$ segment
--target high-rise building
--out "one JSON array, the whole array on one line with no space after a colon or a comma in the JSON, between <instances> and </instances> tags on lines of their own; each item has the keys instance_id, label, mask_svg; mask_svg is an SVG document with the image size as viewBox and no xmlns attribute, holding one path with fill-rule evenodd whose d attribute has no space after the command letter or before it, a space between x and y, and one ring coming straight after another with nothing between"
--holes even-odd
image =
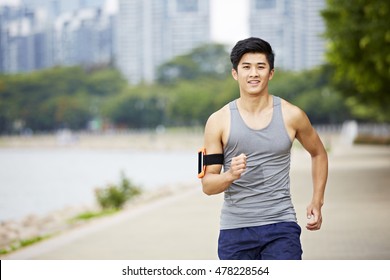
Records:
<instances>
[{"instance_id":1,"label":"high-rise building","mask_svg":"<svg viewBox=\"0 0 390 280\"><path fill-rule=\"evenodd\" d=\"M302 5L308 8L303 10L302 18L306 18L306 29L305 33L300 36L305 37L307 46L306 53L305 65L303 65L303 68L308 69L323 63L325 60L324 53L325 55L325 40L323 36L325 29L325 24L323 19L320 14L320 11L324 9L326 4L324 0L319 0L313 1L305 0L303 4L298 7L298 8L302 9Z\"/></svg>"},{"instance_id":2,"label":"high-rise building","mask_svg":"<svg viewBox=\"0 0 390 280\"><path fill-rule=\"evenodd\" d=\"M27 7L31 9L35 9L45 7L48 11L51 17L55 18L61 14L68 12L76 11L80 9L93 8L101 8L106 0L20 0L23 6Z\"/></svg>"},{"instance_id":3,"label":"high-rise building","mask_svg":"<svg viewBox=\"0 0 390 280\"><path fill-rule=\"evenodd\" d=\"M325 27L320 12L325 6L325 0L250 0L250 35L266 39L273 47L275 54L275 67L278 67L289 70L299 70L308 69L321 64L324 62L325 41L322 37Z\"/></svg>"},{"instance_id":4,"label":"high-rise building","mask_svg":"<svg viewBox=\"0 0 390 280\"><path fill-rule=\"evenodd\" d=\"M53 46L55 47L54 63L58 65L82 65L105 64L111 62L113 54L113 35L112 31L113 21L113 16L108 15L103 13L102 9L83 9L76 12L64 13L55 20L54 31L55 37Z\"/></svg>"},{"instance_id":5,"label":"high-rise building","mask_svg":"<svg viewBox=\"0 0 390 280\"><path fill-rule=\"evenodd\" d=\"M46 20L46 16L44 12L40 10L34 11L24 7L15 7L5 6L0 8L0 71L13 73L31 71L37 69L41 69L50 66L50 62L49 35L45 27Z\"/></svg>"},{"instance_id":6,"label":"high-rise building","mask_svg":"<svg viewBox=\"0 0 390 280\"><path fill-rule=\"evenodd\" d=\"M119 0L117 35L117 53L116 60L119 68L130 83L135 84L142 82L153 82L156 78L157 67L164 62L178 55L183 54L200 45L210 41L210 27L209 0Z\"/></svg>"},{"instance_id":7,"label":"high-rise building","mask_svg":"<svg viewBox=\"0 0 390 280\"><path fill-rule=\"evenodd\" d=\"M21 72L50 67L54 65L70 65L104 63L114 60L117 66L130 83L151 82L156 80L158 66L172 58L190 51L200 45L211 41L210 0L119 0L116 14L108 13L102 5L107 0L21 0L22 5L10 7L0 7L0 72ZM275 66L290 70L309 69L324 62L325 41L321 36L325 29L320 12L325 6L325 0L249 0L249 22L250 35L263 38L271 43L276 53Z\"/></svg>"},{"instance_id":8,"label":"high-rise building","mask_svg":"<svg viewBox=\"0 0 390 280\"><path fill-rule=\"evenodd\" d=\"M25 72L51 67L57 65L89 65L111 63L114 56L114 45L113 41L115 16L100 8L94 8L105 1L103 0L23 0L24 5L0 6L0 72L10 73Z\"/></svg>"}]
</instances>

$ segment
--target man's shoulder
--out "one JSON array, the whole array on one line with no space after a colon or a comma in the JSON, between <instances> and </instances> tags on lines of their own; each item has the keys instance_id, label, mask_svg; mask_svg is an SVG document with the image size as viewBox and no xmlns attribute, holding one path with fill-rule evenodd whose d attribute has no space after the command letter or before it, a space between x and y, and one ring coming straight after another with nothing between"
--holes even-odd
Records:
<instances>
[{"instance_id":1,"label":"man's shoulder","mask_svg":"<svg viewBox=\"0 0 390 280\"><path fill-rule=\"evenodd\" d=\"M227 116L229 113L230 115L229 103L228 103L221 108L210 115L209 120L219 120L217 121L224 120Z\"/></svg>"},{"instance_id":2,"label":"man's shoulder","mask_svg":"<svg viewBox=\"0 0 390 280\"><path fill-rule=\"evenodd\" d=\"M280 98L281 100L281 104L283 112L284 115L289 118L295 119L299 119L303 116L305 115L304 111L296 105L293 104L286 100L282 98Z\"/></svg>"},{"instance_id":3,"label":"man's shoulder","mask_svg":"<svg viewBox=\"0 0 390 280\"><path fill-rule=\"evenodd\" d=\"M227 104L221 108L210 115L206 123L206 130L210 129L214 131L223 131L226 126L227 121L230 119L230 113L229 104Z\"/></svg>"},{"instance_id":4,"label":"man's shoulder","mask_svg":"<svg viewBox=\"0 0 390 280\"><path fill-rule=\"evenodd\" d=\"M287 127L291 127L297 130L303 127L307 127L310 126L310 122L306 114L300 107L289 102L283 99L281 99L283 118Z\"/></svg>"}]
</instances>

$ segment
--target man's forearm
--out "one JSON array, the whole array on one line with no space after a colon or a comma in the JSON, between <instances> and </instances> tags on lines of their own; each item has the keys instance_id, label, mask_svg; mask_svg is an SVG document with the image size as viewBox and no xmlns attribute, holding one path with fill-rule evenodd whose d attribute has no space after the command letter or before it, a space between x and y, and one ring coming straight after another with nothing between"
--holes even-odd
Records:
<instances>
[{"instance_id":1,"label":"man's forearm","mask_svg":"<svg viewBox=\"0 0 390 280\"><path fill-rule=\"evenodd\" d=\"M324 195L327 181L328 173L328 159L327 154L324 150L324 152L313 157L312 158L312 167L313 189L313 193L312 202L321 206L323 205L324 201Z\"/></svg>"},{"instance_id":2,"label":"man's forearm","mask_svg":"<svg viewBox=\"0 0 390 280\"><path fill-rule=\"evenodd\" d=\"M230 186L233 181L233 180L226 171L225 173L217 174L210 173L206 174L204 178L202 178L202 180L203 192L208 195L213 195L218 194L223 192Z\"/></svg>"}]
</instances>

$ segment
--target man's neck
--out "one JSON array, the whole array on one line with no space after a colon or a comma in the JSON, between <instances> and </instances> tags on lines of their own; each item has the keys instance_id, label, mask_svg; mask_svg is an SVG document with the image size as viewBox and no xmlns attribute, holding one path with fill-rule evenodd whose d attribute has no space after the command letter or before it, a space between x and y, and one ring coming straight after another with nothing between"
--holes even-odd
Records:
<instances>
[{"instance_id":1,"label":"man's neck","mask_svg":"<svg viewBox=\"0 0 390 280\"><path fill-rule=\"evenodd\" d=\"M272 96L267 93L266 94L258 95L241 95L239 99L237 100L239 108L250 113L258 113L269 107L272 103Z\"/></svg>"}]
</instances>

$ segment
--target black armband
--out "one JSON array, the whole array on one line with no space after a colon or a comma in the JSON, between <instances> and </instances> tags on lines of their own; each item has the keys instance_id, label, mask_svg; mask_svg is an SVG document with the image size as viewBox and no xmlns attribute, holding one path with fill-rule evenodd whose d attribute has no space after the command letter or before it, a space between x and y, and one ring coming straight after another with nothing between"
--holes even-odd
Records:
<instances>
[{"instance_id":1,"label":"black armband","mask_svg":"<svg viewBox=\"0 0 390 280\"><path fill-rule=\"evenodd\" d=\"M198 178L203 178L205 174L206 166L210 165L219 164L223 164L224 160L224 155L222 154L213 154L207 155L206 152L205 148L203 148L198 151Z\"/></svg>"}]
</instances>

